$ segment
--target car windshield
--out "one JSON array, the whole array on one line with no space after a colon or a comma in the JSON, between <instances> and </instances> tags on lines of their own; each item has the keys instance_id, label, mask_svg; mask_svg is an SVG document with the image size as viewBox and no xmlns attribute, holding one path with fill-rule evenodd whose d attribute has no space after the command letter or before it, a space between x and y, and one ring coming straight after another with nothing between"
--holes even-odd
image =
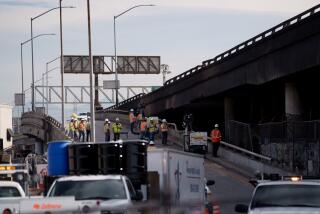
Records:
<instances>
[{"instance_id":1,"label":"car windshield","mask_svg":"<svg viewBox=\"0 0 320 214\"><path fill-rule=\"evenodd\" d=\"M122 180L110 179L103 180L92 180L70 181L58 181L54 186L49 196L75 196L75 200L82 200L99 199L103 200L118 199L126 199L126 194L124 186Z\"/></svg>"},{"instance_id":2,"label":"car windshield","mask_svg":"<svg viewBox=\"0 0 320 214\"><path fill-rule=\"evenodd\" d=\"M267 185L258 187L256 191L251 205L251 209L259 207L268 207L272 206L277 207L320 207L320 186L316 185Z\"/></svg>"},{"instance_id":3,"label":"car windshield","mask_svg":"<svg viewBox=\"0 0 320 214\"><path fill-rule=\"evenodd\" d=\"M17 188L13 187L0 187L0 198L11 197L21 197L21 195Z\"/></svg>"}]
</instances>

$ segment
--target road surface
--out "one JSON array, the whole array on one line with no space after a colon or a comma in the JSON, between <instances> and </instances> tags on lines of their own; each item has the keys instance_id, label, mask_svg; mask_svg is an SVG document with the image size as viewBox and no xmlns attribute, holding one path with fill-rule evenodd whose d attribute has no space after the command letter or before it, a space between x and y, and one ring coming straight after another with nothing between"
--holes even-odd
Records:
<instances>
[{"instance_id":1,"label":"road surface","mask_svg":"<svg viewBox=\"0 0 320 214\"><path fill-rule=\"evenodd\" d=\"M220 214L230 214L234 213L234 206L239 203L248 204L253 190L253 187L248 183L248 179L239 174L220 165L211 160L206 159L205 164L206 178L209 180L215 180L216 184L210 187L212 194L211 199L215 205L215 209L218 209ZM103 142L104 140L103 121L96 121L96 142ZM120 119L123 123L123 128L122 132L128 132L128 139L135 139L139 136L131 134L128 128L128 121L123 121L126 117L122 116ZM162 145L156 140L155 145L157 147L162 147ZM179 149L178 147L171 145L170 148ZM126 135L122 135L122 139L126 139Z\"/></svg>"}]
</instances>

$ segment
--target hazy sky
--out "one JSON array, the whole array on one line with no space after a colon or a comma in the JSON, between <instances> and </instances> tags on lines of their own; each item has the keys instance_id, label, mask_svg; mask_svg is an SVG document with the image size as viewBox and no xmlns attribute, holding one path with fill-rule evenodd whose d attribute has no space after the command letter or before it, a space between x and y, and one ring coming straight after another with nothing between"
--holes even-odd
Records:
<instances>
[{"instance_id":1,"label":"hazy sky","mask_svg":"<svg viewBox=\"0 0 320 214\"><path fill-rule=\"evenodd\" d=\"M113 55L113 16L137 4L155 4L155 7L141 7L131 11L117 19L117 27L118 55L161 55L161 62L169 65L172 72L171 77L183 72L257 34L319 3L320 0L168 0L91 0L93 55ZM59 0L0 0L0 70L1 74L0 85L0 103L13 103L14 93L21 92L20 49L20 43L30 38L30 18L58 5ZM67 6L71 5L77 7L73 9L64 9L63 15L64 33L64 54L88 55L86 0L64 0L63 5ZM38 38L34 43L34 54L36 79L40 78L47 62L59 56L59 14L57 9L34 21L34 35L42 33L56 33L56 36ZM141 76L137 75L120 76L121 85L162 85L162 75ZM30 45L26 44L24 48L25 88L29 87L31 80L31 62ZM88 85L88 75L66 75L66 85ZM60 82L58 70L51 74L50 85L56 85ZM105 75L101 80L114 78ZM30 93L25 101L30 103ZM51 67L60 66L53 63Z\"/></svg>"}]
</instances>

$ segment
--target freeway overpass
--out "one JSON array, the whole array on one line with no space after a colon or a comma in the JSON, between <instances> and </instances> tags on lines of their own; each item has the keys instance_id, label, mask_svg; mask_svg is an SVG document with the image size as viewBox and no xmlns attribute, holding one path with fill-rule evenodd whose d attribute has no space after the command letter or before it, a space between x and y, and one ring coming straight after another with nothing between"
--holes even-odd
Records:
<instances>
[{"instance_id":1,"label":"freeway overpass","mask_svg":"<svg viewBox=\"0 0 320 214\"><path fill-rule=\"evenodd\" d=\"M276 159L281 166L307 174L320 174L319 158L320 138L320 102L316 95L320 88L318 83L320 76L320 14L320 4L275 26L211 59L204 61L199 65L167 81L164 86L155 91L135 99L127 100L120 105L109 108L126 110L143 105L146 116L156 115L175 123L181 128L182 121L185 114L193 114L193 129L209 132L215 123L221 124L224 138L228 142L235 145Z\"/></svg>"}]
</instances>

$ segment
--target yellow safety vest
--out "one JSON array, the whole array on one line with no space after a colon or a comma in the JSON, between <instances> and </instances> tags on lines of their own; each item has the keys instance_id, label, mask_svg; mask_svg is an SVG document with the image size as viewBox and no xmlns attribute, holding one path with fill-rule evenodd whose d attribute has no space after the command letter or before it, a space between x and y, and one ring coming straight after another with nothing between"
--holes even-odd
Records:
<instances>
[{"instance_id":1,"label":"yellow safety vest","mask_svg":"<svg viewBox=\"0 0 320 214\"><path fill-rule=\"evenodd\" d=\"M86 124L86 130L90 130L91 128L91 124L92 123L88 122Z\"/></svg>"},{"instance_id":2,"label":"yellow safety vest","mask_svg":"<svg viewBox=\"0 0 320 214\"><path fill-rule=\"evenodd\" d=\"M107 122L104 126L104 131L105 133L110 132L110 124L108 123Z\"/></svg>"},{"instance_id":3,"label":"yellow safety vest","mask_svg":"<svg viewBox=\"0 0 320 214\"><path fill-rule=\"evenodd\" d=\"M150 134L151 133L156 132L156 128L157 128L155 124L150 124L149 129Z\"/></svg>"},{"instance_id":4,"label":"yellow safety vest","mask_svg":"<svg viewBox=\"0 0 320 214\"><path fill-rule=\"evenodd\" d=\"M70 122L69 125L69 129L70 131L74 131L74 126L73 122Z\"/></svg>"},{"instance_id":5,"label":"yellow safety vest","mask_svg":"<svg viewBox=\"0 0 320 214\"><path fill-rule=\"evenodd\" d=\"M112 125L112 129L114 133L120 133L122 128L122 125L119 123L115 123Z\"/></svg>"}]
</instances>

